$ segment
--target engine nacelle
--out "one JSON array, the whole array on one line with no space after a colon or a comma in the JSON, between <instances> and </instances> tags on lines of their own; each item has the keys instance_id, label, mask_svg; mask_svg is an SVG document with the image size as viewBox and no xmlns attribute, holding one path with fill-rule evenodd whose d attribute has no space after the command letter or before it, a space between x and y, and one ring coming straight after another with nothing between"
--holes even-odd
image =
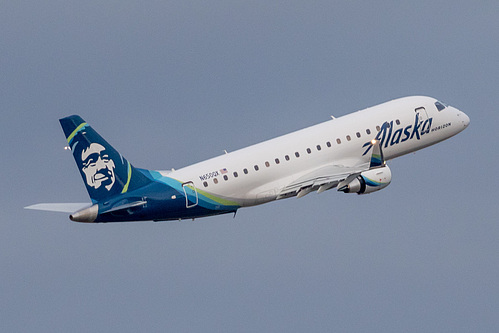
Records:
<instances>
[{"instance_id":1,"label":"engine nacelle","mask_svg":"<svg viewBox=\"0 0 499 333\"><path fill-rule=\"evenodd\" d=\"M349 177L343 181L339 183L337 187L339 191L346 193L351 193L366 194L374 192L382 189L389 185L391 181L391 171L388 166L382 166L384 167L377 168L362 172L361 174L354 177Z\"/></svg>"}]
</instances>

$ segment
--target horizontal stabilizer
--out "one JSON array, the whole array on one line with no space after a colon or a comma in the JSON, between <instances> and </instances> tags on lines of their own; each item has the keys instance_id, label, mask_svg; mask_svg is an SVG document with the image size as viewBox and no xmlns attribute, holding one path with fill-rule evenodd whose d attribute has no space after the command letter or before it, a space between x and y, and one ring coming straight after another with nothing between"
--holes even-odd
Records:
<instances>
[{"instance_id":1,"label":"horizontal stabilizer","mask_svg":"<svg viewBox=\"0 0 499 333\"><path fill-rule=\"evenodd\" d=\"M90 206L91 206L91 203L39 203L41 204L36 204L25 207L23 208L27 209L38 210L49 211L69 213L73 213L74 212Z\"/></svg>"}]
</instances>

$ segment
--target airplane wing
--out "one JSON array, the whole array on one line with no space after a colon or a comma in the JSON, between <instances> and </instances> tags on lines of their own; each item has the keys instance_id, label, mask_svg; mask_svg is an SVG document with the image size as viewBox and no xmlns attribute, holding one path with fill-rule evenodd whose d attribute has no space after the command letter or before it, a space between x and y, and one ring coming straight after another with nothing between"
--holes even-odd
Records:
<instances>
[{"instance_id":1,"label":"airplane wing","mask_svg":"<svg viewBox=\"0 0 499 333\"><path fill-rule=\"evenodd\" d=\"M319 193L334 187L341 181L345 179L349 176L369 169L369 161L361 164L353 166L350 166L342 164L332 164L321 167L298 178L283 188L279 193L277 199L285 198L296 195L299 198L315 190Z\"/></svg>"},{"instance_id":2,"label":"airplane wing","mask_svg":"<svg viewBox=\"0 0 499 333\"><path fill-rule=\"evenodd\" d=\"M39 203L41 204L36 204L25 207L23 208L27 209L36 210L50 211L59 212L72 213L91 206L93 204L89 203Z\"/></svg>"},{"instance_id":3,"label":"airplane wing","mask_svg":"<svg viewBox=\"0 0 499 333\"><path fill-rule=\"evenodd\" d=\"M278 194L277 199L287 198L295 195L299 198L313 191L320 193L336 186L342 181L350 177L355 177L362 172L385 165L385 161L379 140L373 140L371 154L352 159L346 159L341 161L337 161L333 164L325 165L306 174L301 176L283 188Z\"/></svg>"}]
</instances>

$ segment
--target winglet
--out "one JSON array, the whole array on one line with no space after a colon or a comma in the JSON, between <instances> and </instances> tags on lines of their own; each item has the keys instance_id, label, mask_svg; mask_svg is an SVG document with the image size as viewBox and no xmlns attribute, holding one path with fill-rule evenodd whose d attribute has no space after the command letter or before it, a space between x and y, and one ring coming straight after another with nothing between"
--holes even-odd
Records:
<instances>
[{"instance_id":1,"label":"winglet","mask_svg":"<svg viewBox=\"0 0 499 333\"><path fill-rule=\"evenodd\" d=\"M380 167L386 165L381 147L381 142L380 140L372 139L371 143L373 147L369 169Z\"/></svg>"}]
</instances>

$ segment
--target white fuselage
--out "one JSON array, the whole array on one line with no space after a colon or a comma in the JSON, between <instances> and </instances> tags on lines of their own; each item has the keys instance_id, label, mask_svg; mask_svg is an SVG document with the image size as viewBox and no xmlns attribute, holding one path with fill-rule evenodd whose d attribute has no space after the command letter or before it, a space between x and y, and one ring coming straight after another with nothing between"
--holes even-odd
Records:
<instances>
[{"instance_id":1,"label":"white fuselage","mask_svg":"<svg viewBox=\"0 0 499 333\"><path fill-rule=\"evenodd\" d=\"M348 167L359 163L369 146L365 144L374 139L383 140L382 147L385 159L388 160L426 147L446 139L462 131L469 124L469 119L463 112L449 106L439 110L435 103L439 103L435 98L416 96L398 99L356 112L251 146L167 173L162 172L165 176L184 181L192 181L196 188L211 194L237 202L242 206L249 206L275 200L289 184L325 166ZM385 122L390 123L390 128L382 128Z\"/></svg>"}]
</instances>

